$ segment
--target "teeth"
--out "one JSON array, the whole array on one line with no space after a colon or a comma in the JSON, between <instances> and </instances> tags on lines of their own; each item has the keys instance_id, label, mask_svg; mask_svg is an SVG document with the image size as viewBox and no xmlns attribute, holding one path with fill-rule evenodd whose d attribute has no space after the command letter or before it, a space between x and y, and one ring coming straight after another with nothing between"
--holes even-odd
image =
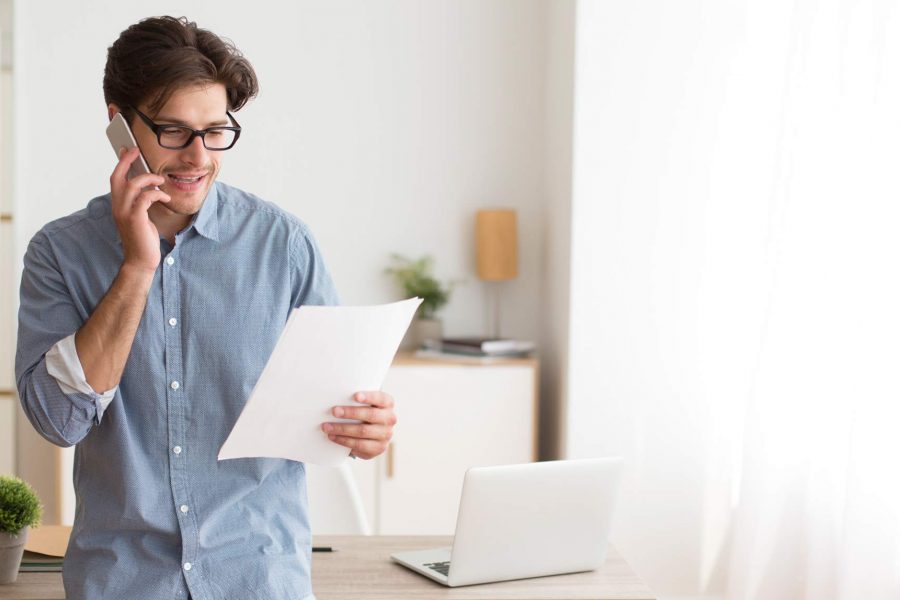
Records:
<instances>
[{"instance_id":1,"label":"teeth","mask_svg":"<svg viewBox=\"0 0 900 600\"><path fill-rule=\"evenodd\" d=\"M202 176L198 176L193 178L183 178L175 177L174 175L170 175L170 177L174 180L178 182L185 183L190 183L198 181Z\"/></svg>"}]
</instances>

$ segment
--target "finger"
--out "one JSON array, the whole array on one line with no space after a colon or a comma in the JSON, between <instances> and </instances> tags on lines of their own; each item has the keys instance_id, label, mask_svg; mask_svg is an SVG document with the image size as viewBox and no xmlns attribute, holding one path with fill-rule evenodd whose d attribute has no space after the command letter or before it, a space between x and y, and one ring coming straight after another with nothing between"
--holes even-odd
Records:
<instances>
[{"instance_id":1,"label":"finger","mask_svg":"<svg viewBox=\"0 0 900 600\"><path fill-rule=\"evenodd\" d=\"M152 173L138 175L127 181L127 185L128 189L136 194L138 194L145 188L162 185L165 181L165 177Z\"/></svg>"},{"instance_id":2,"label":"finger","mask_svg":"<svg viewBox=\"0 0 900 600\"><path fill-rule=\"evenodd\" d=\"M147 189L142 192L135 200L132 205L132 210L137 211L146 211L156 202L168 203L172 198L166 193L156 189Z\"/></svg>"},{"instance_id":3,"label":"finger","mask_svg":"<svg viewBox=\"0 0 900 600\"><path fill-rule=\"evenodd\" d=\"M390 394L380 391L369 391L367 392L358 392L353 395L353 399L357 402L382 408L389 408L394 406L394 399Z\"/></svg>"},{"instance_id":4,"label":"finger","mask_svg":"<svg viewBox=\"0 0 900 600\"><path fill-rule=\"evenodd\" d=\"M380 454L385 450L386 443L350 437L336 436L330 435L329 438L333 442L351 449L353 454L361 458L371 458Z\"/></svg>"},{"instance_id":5,"label":"finger","mask_svg":"<svg viewBox=\"0 0 900 600\"><path fill-rule=\"evenodd\" d=\"M110 177L111 188L114 192L118 192L123 189L129 182L128 173L135 160L137 160L140 154L140 150L136 147L128 150L121 154L120 159Z\"/></svg>"},{"instance_id":6,"label":"finger","mask_svg":"<svg viewBox=\"0 0 900 600\"><path fill-rule=\"evenodd\" d=\"M119 161L111 175L111 179L120 180L126 179L126 175L132 164L136 159L140 152L139 148L135 147L127 150L123 147L118 151Z\"/></svg>"},{"instance_id":7,"label":"finger","mask_svg":"<svg viewBox=\"0 0 900 600\"><path fill-rule=\"evenodd\" d=\"M324 423L322 426L323 431L330 434L348 437L381 441L389 441L392 436L392 427L384 425L366 423L360 424L338 423Z\"/></svg>"},{"instance_id":8,"label":"finger","mask_svg":"<svg viewBox=\"0 0 900 600\"><path fill-rule=\"evenodd\" d=\"M145 187L153 185L159 185L165 181L165 178L152 173L144 174L129 180L127 176L131 167L140 155L140 151L137 146L127 150L120 148L119 153L120 159L113 171L110 177L111 188L115 191L121 190L125 185L138 179L139 177L152 176L153 180L149 182L143 182L141 187Z\"/></svg>"},{"instance_id":9,"label":"finger","mask_svg":"<svg viewBox=\"0 0 900 600\"><path fill-rule=\"evenodd\" d=\"M338 406L333 409L333 415L338 418L353 419L369 423L378 424L395 425L397 420L393 409L383 409L366 406L364 407L342 406Z\"/></svg>"}]
</instances>

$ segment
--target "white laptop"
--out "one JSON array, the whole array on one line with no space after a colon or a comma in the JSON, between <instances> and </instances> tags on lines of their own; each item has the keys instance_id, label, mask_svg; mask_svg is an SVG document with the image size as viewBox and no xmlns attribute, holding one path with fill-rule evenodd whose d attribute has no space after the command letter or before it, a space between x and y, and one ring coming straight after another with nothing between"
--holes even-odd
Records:
<instances>
[{"instance_id":1,"label":"white laptop","mask_svg":"<svg viewBox=\"0 0 900 600\"><path fill-rule=\"evenodd\" d=\"M453 546L392 554L393 560L440 583L450 587L594 570L604 563L613 511L622 473L622 458L598 458L475 468L467 470L464 481Z\"/></svg>"}]
</instances>

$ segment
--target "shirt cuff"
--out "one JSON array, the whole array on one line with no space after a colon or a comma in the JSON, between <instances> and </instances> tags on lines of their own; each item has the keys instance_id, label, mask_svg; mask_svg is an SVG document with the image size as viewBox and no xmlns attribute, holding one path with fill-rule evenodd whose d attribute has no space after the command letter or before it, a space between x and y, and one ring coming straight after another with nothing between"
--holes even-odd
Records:
<instances>
[{"instance_id":1,"label":"shirt cuff","mask_svg":"<svg viewBox=\"0 0 900 600\"><path fill-rule=\"evenodd\" d=\"M83 393L89 395L93 400L97 410L96 423L99 424L102 415L113 399L118 389L117 386L103 393L96 392L86 380L82 366L78 357L75 342L75 333L56 343L45 355L47 371L57 382L61 390L65 394Z\"/></svg>"}]
</instances>

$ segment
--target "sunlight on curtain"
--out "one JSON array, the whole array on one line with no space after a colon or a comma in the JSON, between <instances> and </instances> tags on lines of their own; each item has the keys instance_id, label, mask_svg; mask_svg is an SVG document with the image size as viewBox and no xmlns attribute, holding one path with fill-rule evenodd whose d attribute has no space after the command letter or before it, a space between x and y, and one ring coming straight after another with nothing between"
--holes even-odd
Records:
<instances>
[{"instance_id":1,"label":"sunlight on curtain","mask_svg":"<svg viewBox=\"0 0 900 600\"><path fill-rule=\"evenodd\" d=\"M784 63L784 95L773 190L769 199L771 291L755 381L746 417L740 490L735 516L728 579L728 598L791 599L900 598L900 378L900 181L900 9L897 2L865 0L799 0L793 3L753 4L749 21L759 26L787 17L790 27Z\"/></svg>"}]
</instances>

